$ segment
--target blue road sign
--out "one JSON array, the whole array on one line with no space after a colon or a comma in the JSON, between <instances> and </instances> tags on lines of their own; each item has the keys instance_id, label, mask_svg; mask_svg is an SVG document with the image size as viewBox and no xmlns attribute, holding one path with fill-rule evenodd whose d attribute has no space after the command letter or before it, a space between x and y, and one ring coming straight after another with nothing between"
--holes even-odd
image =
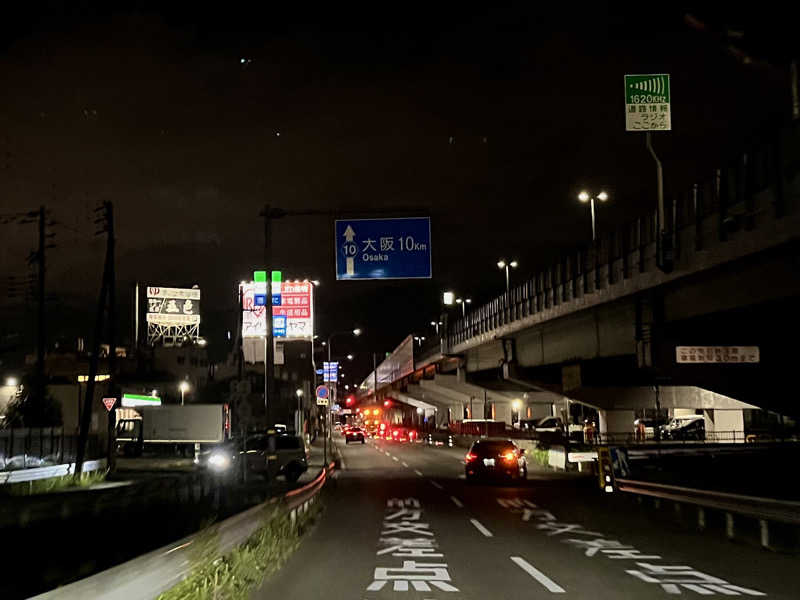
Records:
<instances>
[{"instance_id":1,"label":"blue road sign","mask_svg":"<svg viewBox=\"0 0 800 600\"><path fill-rule=\"evenodd\" d=\"M255 295L254 293L254 305L257 306L265 306L266 304L266 294L260 294L256 293Z\"/></svg>"},{"instance_id":2,"label":"blue road sign","mask_svg":"<svg viewBox=\"0 0 800 600\"><path fill-rule=\"evenodd\" d=\"M391 279L432 278L430 221L429 217L337 220L335 224L336 264L336 280L359 279Z\"/></svg>"},{"instance_id":3,"label":"blue road sign","mask_svg":"<svg viewBox=\"0 0 800 600\"><path fill-rule=\"evenodd\" d=\"M272 306L281 306L282 302L282 295L280 294L272 294L271 299L272 297Z\"/></svg>"},{"instance_id":4,"label":"blue road sign","mask_svg":"<svg viewBox=\"0 0 800 600\"><path fill-rule=\"evenodd\" d=\"M323 362L323 368L324 372L323 377L323 382L336 382L338 378L338 362Z\"/></svg>"},{"instance_id":5,"label":"blue road sign","mask_svg":"<svg viewBox=\"0 0 800 600\"><path fill-rule=\"evenodd\" d=\"M273 337L286 337L286 316L280 315L273 315Z\"/></svg>"}]
</instances>

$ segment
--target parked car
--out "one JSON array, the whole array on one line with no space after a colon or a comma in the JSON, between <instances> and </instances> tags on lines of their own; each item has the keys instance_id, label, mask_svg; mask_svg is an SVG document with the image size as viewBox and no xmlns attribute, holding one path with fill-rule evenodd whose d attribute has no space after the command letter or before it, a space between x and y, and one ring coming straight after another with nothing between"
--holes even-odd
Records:
<instances>
[{"instance_id":1,"label":"parked car","mask_svg":"<svg viewBox=\"0 0 800 600\"><path fill-rule=\"evenodd\" d=\"M689 415L691 416L673 418L668 424L662 427L662 438L669 440L694 440L701 441L705 439L705 421L703 415Z\"/></svg>"},{"instance_id":2,"label":"parked car","mask_svg":"<svg viewBox=\"0 0 800 600\"><path fill-rule=\"evenodd\" d=\"M471 447L465 458L465 474L467 481L474 481L480 479L504 478L513 479L525 479L527 475L527 463L524 449L520 449L511 441L477 440Z\"/></svg>"}]
</instances>

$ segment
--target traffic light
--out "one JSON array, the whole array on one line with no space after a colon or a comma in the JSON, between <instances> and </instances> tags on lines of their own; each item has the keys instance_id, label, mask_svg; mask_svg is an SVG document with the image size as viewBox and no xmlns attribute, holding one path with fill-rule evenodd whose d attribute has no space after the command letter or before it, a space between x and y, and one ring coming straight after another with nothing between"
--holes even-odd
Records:
<instances>
[{"instance_id":1,"label":"traffic light","mask_svg":"<svg viewBox=\"0 0 800 600\"><path fill-rule=\"evenodd\" d=\"M346 406L351 406L354 404L355 400L354 396L351 395L346 398Z\"/></svg>"}]
</instances>

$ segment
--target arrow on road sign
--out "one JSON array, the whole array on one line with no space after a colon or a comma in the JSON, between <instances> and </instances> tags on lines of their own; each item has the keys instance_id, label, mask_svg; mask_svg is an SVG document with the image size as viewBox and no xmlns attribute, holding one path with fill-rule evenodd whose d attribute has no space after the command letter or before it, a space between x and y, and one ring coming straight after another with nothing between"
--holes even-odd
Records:
<instances>
[{"instance_id":1,"label":"arrow on road sign","mask_svg":"<svg viewBox=\"0 0 800 600\"><path fill-rule=\"evenodd\" d=\"M346 257L346 274L351 276L355 274L354 257ZM345 240L348 242L352 242L355 236L355 232L349 224L344 233Z\"/></svg>"},{"instance_id":2,"label":"arrow on road sign","mask_svg":"<svg viewBox=\"0 0 800 600\"><path fill-rule=\"evenodd\" d=\"M103 400L102 401L108 412L110 412L114 406L117 400L116 398L103 398Z\"/></svg>"}]
</instances>

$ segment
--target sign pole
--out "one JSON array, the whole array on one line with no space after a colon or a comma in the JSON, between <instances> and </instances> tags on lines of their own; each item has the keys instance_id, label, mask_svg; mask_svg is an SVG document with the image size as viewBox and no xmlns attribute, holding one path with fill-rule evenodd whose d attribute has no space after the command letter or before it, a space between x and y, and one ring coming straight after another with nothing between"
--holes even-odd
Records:
<instances>
[{"instance_id":1,"label":"sign pole","mask_svg":"<svg viewBox=\"0 0 800 600\"><path fill-rule=\"evenodd\" d=\"M266 279L265 330L265 343L264 394L265 416L268 427L272 426L272 398L271 394L273 389L274 371L273 344L272 296L271 273L271 208L268 203L264 209L263 215L264 219L264 268L267 275Z\"/></svg>"}]
</instances>

